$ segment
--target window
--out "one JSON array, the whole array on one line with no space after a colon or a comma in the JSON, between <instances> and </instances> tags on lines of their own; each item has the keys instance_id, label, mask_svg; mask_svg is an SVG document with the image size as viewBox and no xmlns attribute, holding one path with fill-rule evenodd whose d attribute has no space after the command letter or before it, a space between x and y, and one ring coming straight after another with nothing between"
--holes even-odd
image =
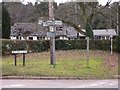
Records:
<instances>
[{"instance_id":1,"label":"window","mask_svg":"<svg viewBox=\"0 0 120 90\"><path fill-rule=\"evenodd\" d=\"M62 25L61 27L56 27L56 31L62 31L63 29Z\"/></svg>"},{"instance_id":2,"label":"window","mask_svg":"<svg viewBox=\"0 0 120 90\"><path fill-rule=\"evenodd\" d=\"M19 37L19 40L23 39L21 38L23 37Z\"/></svg>"},{"instance_id":3,"label":"window","mask_svg":"<svg viewBox=\"0 0 120 90\"><path fill-rule=\"evenodd\" d=\"M29 37L29 40L33 40L33 37Z\"/></svg>"},{"instance_id":4,"label":"window","mask_svg":"<svg viewBox=\"0 0 120 90\"><path fill-rule=\"evenodd\" d=\"M38 40L41 38L37 37L37 41Z\"/></svg>"}]
</instances>

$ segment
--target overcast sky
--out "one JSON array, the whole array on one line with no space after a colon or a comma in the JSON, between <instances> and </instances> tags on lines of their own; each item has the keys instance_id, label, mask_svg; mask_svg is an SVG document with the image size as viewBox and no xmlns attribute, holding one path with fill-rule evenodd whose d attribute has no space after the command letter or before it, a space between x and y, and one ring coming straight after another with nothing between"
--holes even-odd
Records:
<instances>
[{"instance_id":1,"label":"overcast sky","mask_svg":"<svg viewBox=\"0 0 120 90\"><path fill-rule=\"evenodd\" d=\"M100 4L105 5L108 0L98 0L98 1ZM59 3L69 1L71 0L53 0ZM25 5L27 2L33 2L33 3L37 0L24 0ZM120 1L120 0L112 0L112 2L115 2ZM91 0L91 1L92 1L93 0Z\"/></svg>"}]
</instances>

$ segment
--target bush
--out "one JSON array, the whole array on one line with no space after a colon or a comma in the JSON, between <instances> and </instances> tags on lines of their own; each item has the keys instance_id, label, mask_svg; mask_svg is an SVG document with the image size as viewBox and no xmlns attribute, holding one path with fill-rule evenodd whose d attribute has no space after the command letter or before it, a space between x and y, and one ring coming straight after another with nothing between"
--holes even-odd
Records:
<instances>
[{"instance_id":1,"label":"bush","mask_svg":"<svg viewBox=\"0 0 120 90\"><path fill-rule=\"evenodd\" d=\"M118 36L117 37L115 41L115 46L113 47L115 47L117 52L120 53L120 35Z\"/></svg>"},{"instance_id":2,"label":"bush","mask_svg":"<svg viewBox=\"0 0 120 90\"><path fill-rule=\"evenodd\" d=\"M49 41L44 41L46 40L41 41L37 41L23 40L25 41L17 40L2 40L2 54L4 55L11 54L12 50L26 50L32 52L37 52L48 51L50 48ZM55 45L56 50L71 50L75 49L80 50L85 50L86 48L86 40L56 40ZM110 40L90 40L90 50L99 50L110 51ZM117 52L120 52L120 47L119 49L120 43L120 37L117 37L113 42L113 50Z\"/></svg>"}]
</instances>

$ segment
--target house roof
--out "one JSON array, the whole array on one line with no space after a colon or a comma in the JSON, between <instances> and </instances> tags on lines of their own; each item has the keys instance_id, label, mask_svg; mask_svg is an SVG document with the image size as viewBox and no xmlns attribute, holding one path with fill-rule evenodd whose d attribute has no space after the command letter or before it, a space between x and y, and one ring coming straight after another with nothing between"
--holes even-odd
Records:
<instances>
[{"instance_id":1,"label":"house roof","mask_svg":"<svg viewBox=\"0 0 120 90\"><path fill-rule=\"evenodd\" d=\"M43 37L41 36L46 36L47 32L48 32L48 28L38 24L39 23L16 23L12 26L11 27L11 36L18 36L19 31L20 29L22 33L25 33L30 32L30 35L34 36L38 36ZM55 31L57 37L58 36L66 36L70 38L77 38L77 34L78 32L72 27L64 25L63 30L59 31ZM115 36L116 34L116 33L115 29L96 29L98 30L93 30L94 35L101 36L112 36L110 35ZM84 35L80 33L79 32L79 36L86 36ZM85 29L82 29L82 31L85 31Z\"/></svg>"},{"instance_id":2,"label":"house roof","mask_svg":"<svg viewBox=\"0 0 120 90\"><path fill-rule=\"evenodd\" d=\"M72 38L77 38L77 31L72 27L68 26L64 27L66 28L66 33L67 37Z\"/></svg>"},{"instance_id":3,"label":"house roof","mask_svg":"<svg viewBox=\"0 0 120 90\"><path fill-rule=\"evenodd\" d=\"M115 36L116 36L116 32L115 29L95 29L97 30L93 30L94 37L95 35L98 36L112 36L110 35ZM79 36L86 36L84 35L80 33L79 32ZM81 30L85 32L85 29L83 29Z\"/></svg>"},{"instance_id":4,"label":"house roof","mask_svg":"<svg viewBox=\"0 0 120 90\"><path fill-rule=\"evenodd\" d=\"M34 36L38 36L43 37L41 36L46 36L47 32L48 32L48 28L38 24L39 23L16 23L12 26L11 27L11 36L18 36L19 30L20 28L22 33L23 33L27 31L31 32L30 35L31 37L31 35ZM65 36L66 35L66 31L64 27L62 31L55 31L57 37L58 36Z\"/></svg>"},{"instance_id":5,"label":"house roof","mask_svg":"<svg viewBox=\"0 0 120 90\"><path fill-rule=\"evenodd\" d=\"M93 30L94 35L101 36L112 36L110 35L115 36L116 34L116 33L115 29L100 29L96 30Z\"/></svg>"},{"instance_id":6,"label":"house roof","mask_svg":"<svg viewBox=\"0 0 120 90\"><path fill-rule=\"evenodd\" d=\"M19 31L20 29L22 33L29 32L30 32L30 35L36 35L34 36L39 35L43 36L46 34L42 33L47 31L47 28L44 27L39 25L36 23L16 23L12 26L11 27L11 36L18 36Z\"/></svg>"}]
</instances>

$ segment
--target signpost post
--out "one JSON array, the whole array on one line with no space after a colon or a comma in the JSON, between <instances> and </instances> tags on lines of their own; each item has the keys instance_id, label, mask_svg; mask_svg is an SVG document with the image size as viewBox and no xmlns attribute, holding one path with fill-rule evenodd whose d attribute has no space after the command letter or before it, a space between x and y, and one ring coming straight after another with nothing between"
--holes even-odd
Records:
<instances>
[{"instance_id":1,"label":"signpost post","mask_svg":"<svg viewBox=\"0 0 120 90\"><path fill-rule=\"evenodd\" d=\"M37 24L43 25L45 27L49 27L49 32L47 32L47 37L51 38L50 39L50 63L52 66L53 64L55 68L56 63L55 50L55 27L58 26L62 26L62 21L58 20L55 20L54 18L54 14L53 10L54 12L54 8L53 4L54 0L49 0L49 20L42 22L44 21L39 21L39 23Z\"/></svg>"},{"instance_id":2,"label":"signpost post","mask_svg":"<svg viewBox=\"0 0 120 90\"><path fill-rule=\"evenodd\" d=\"M55 62L56 59L55 58L55 37L50 37L50 64L53 65L54 65L54 68L56 63ZM50 21L54 21L54 14L53 10L54 8L53 4L53 0L49 0L49 19ZM49 31L52 32L54 32L54 25L50 25L49 27ZM51 23L53 22L48 22Z\"/></svg>"}]
</instances>

